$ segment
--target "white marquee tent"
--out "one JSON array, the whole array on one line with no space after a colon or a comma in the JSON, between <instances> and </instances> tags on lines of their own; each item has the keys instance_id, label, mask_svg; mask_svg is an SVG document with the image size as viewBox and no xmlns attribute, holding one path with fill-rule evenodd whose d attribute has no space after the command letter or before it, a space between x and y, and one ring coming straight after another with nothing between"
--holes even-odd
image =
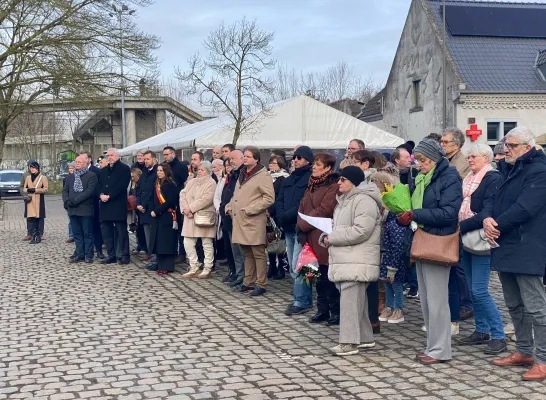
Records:
<instances>
[{"instance_id":1,"label":"white marquee tent","mask_svg":"<svg viewBox=\"0 0 546 400\"><path fill-rule=\"evenodd\" d=\"M264 149L284 148L288 149L303 144L315 149L343 149L351 139L358 138L364 141L369 148L394 148L404 143L403 139L357 119L307 96L299 96L271 105L267 116L260 117L252 133L244 133L237 142L237 146L255 145ZM213 119L207 120L168 131L121 150L121 155L134 155L138 150L147 149L158 151L168 145L172 146L177 149L186 149L190 148L205 149L231 142L233 137L233 123L226 117L218 117Z\"/></svg>"}]
</instances>

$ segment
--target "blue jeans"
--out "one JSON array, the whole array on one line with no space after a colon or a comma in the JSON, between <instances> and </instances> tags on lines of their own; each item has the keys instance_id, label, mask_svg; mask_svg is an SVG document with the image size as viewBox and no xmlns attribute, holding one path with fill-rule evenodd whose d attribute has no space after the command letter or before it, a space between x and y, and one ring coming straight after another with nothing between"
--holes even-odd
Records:
<instances>
[{"instance_id":1,"label":"blue jeans","mask_svg":"<svg viewBox=\"0 0 546 400\"><path fill-rule=\"evenodd\" d=\"M70 222L72 227L74 240L76 245L75 256L79 258L85 258L92 259L94 255L93 242L93 217L70 216Z\"/></svg>"},{"instance_id":2,"label":"blue jeans","mask_svg":"<svg viewBox=\"0 0 546 400\"><path fill-rule=\"evenodd\" d=\"M452 266L450 269L448 287L448 300L451 318L451 322L460 322L460 301L459 280L456 266Z\"/></svg>"},{"instance_id":3,"label":"blue jeans","mask_svg":"<svg viewBox=\"0 0 546 400\"><path fill-rule=\"evenodd\" d=\"M490 256L475 255L463 250L461 261L464 268L466 277L471 289L476 331L480 333L490 334L492 339L505 339L504 329L500 313L489 291L489 283L491 270L490 265Z\"/></svg>"},{"instance_id":4,"label":"blue jeans","mask_svg":"<svg viewBox=\"0 0 546 400\"><path fill-rule=\"evenodd\" d=\"M285 237L288 257L288 261L290 268L290 273L294 281L293 296L294 294L294 306L304 308L309 308L313 306L312 287L304 283L303 278L298 278L296 270L297 262L303 246L297 242L297 235L293 232L286 232Z\"/></svg>"},{"instance_id":5,"label":"blue jeans","mask_svg":"<svg viewBox=\"0 0 546 400\"><path fill-rule=\"evenodd\" d=\"M385 282L386 294L386 306L392 309L403 309L404 305L403 287L403 283L400 281L394 281L393 283Z\"/></svg>"},{"instance_id":6,"label":"blue jeans","mask_svg":"<svg viewBox=\"0 0 546 400\"><path fill-rule=\"evenodd\" d=\"M409 270L407 276L407 281L410 289L413 289L418 290L418 285L416 268L415 264L411 264L413 265L410 265Z\"/></svg>"},{"instance_id":7,"label":"blue jeans","mask_svg":"<svg viewBox=\"0 0 546 400\"><path fill-rule=\"evenodd\" d=\"M68 237L69 239L73 239L74 236L73 235L72 226L70 222L68 224Z\"/></svg>"}]
</instances>

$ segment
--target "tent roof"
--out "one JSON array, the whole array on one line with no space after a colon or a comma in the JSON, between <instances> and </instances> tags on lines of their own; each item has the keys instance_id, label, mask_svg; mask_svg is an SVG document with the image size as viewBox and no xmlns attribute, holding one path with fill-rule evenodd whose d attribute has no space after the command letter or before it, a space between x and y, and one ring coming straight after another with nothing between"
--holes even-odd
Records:
<instances>
[{"instance_id":1,"label":"tent roof","mask_svg":"<svg viewBox=\"0 0 546 400\"><path fill-rule=\"evenodd\" d=\"M363 140L368 148L394 148L405 142L398 137L333 108L310 97L302 95L272 104L266 115L256 115L257 121L253 127L253 131L243 133L237 142L238 146L256 145L261 148L271 149L278 148L290 148L303 144L315 149L344 149L350 139L357 138ZM171 130L126 148L120 151L120 155L136 154L137 150L144 149L158 150L168 145L172 146L177 149L189 148L208 149L220 144L231 143L233 138L233 121L224 115L213 119L207 120Z\"/></svg>"}]
</instances>

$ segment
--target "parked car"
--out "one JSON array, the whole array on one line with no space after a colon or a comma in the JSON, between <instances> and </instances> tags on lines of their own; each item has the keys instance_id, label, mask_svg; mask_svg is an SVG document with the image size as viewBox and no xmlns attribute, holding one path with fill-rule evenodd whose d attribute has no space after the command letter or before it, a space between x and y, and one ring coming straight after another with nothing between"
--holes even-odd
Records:
<instances>
[{"instance_id":1,"label":"parked car","mask_svg":"<svg viewBox=\"0 0 546 400\"><path fill-rule=\"evenodd\" d=\"M13 196L18 196L22 193L21 183L24 172L19 170L0 170L0 197Z\"/></svg>"}]
</instances>

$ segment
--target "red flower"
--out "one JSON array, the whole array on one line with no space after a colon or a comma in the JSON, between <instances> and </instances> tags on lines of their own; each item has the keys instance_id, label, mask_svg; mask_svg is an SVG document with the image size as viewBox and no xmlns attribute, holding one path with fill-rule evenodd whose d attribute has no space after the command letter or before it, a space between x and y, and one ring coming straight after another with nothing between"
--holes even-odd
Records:
<instances>
[{"instance_id":1,"label":"red flower","mask_svg":"<svg viewBox=\"0 0 546 400\"><path fill-rule=\"evenodd\" d=\"M313 273L307 273L306 276L308 279L313 279L314 277Z\"/></svg>"}]
</instances>

